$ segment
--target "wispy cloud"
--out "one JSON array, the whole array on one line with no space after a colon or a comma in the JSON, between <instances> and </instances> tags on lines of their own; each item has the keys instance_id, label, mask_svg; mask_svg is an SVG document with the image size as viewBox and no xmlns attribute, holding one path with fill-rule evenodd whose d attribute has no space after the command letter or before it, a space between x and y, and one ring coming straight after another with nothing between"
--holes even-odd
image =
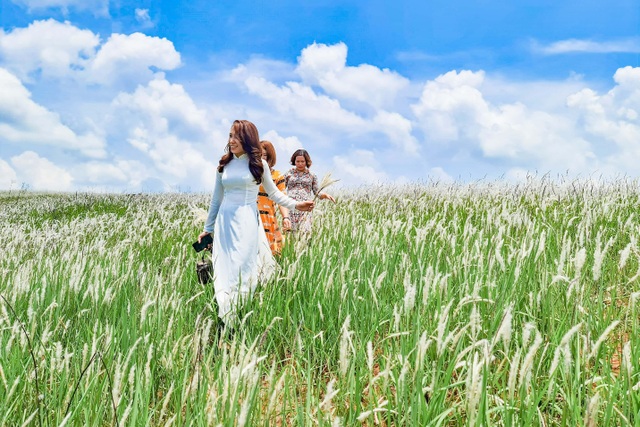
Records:
<instances>
[{"instance_id":1,"label":"wispy cloud","mask_svg":"<svg viewBox=\"0 0 640 427\"><path fill-rule=\"evenodd\" d=\"M536 41L531 42L531 48L534 52L545 55L555 55L571 53L592 53L596 54L617 53L640 53L640 38L629 38L620 40L604 41L597 41L585 39L570 39L558 41L548 44L542 44Z\"/></svg>"},{"instance_id":2,"label":"wispy cloud","mask_svg":"<svg viewBox=\"0 0 640 427\"><path fill-rule=\"evenodd\" d=\"M142 27L146 29L155 27L155 23L152 20L149 13L149 9L144 9L136 8L135 11L135 16L136 20Z\"/></svg>"},{"instance_id":3,"label":"wispy cloud","mask_svg":"<svg viewBox=\"0 0 640 427\"><path fill-rule=\"evenodd\" d=\"M403 51L397 52L395 56L398 61L405 62L413 62L432 61L436 61L441 59L440 57L435 55L431 55L421 51L415 50L411 50L409 51Z\"/></svg>"}]
</instances>

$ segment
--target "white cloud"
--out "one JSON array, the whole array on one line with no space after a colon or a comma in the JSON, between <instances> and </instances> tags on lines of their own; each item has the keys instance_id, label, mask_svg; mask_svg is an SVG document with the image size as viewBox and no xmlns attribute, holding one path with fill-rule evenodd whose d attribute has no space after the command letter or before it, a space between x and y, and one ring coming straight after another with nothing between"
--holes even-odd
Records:
<instances>
[{"instance_id":1,"label":"white cloud","mask_svg":"<svg viewBox=\"0 0 640 427\"><path fill-rule=\"evenodd\" d=\"M4 69L0 68L0 130L0 142L26 146L33 145L54 146L60 148L77 151L87 156L94 157L102 157L106 154L104 141L99 137L93 134L78 135L68 127L61 123L60 117L55 113L34 102L29 92L16 77Z\"/></svg>"},{"instance_id":2,"label":"white cloud","mask_svg":"<svg viewBox=\"0 0 640 427\"><path fill-rule=\"evenodd\" d=\"M189 183L196 185L208 184L211 177L210 171L215 167L213 161L218 161L208 152L204 152L203 141L207 141L210 130L209 122L206 112L198 108L181 85L170 83L160 76L144 87L138 87L133 94L122 93L116 97L113 103L115 126L120 126L125 137L129 144L151 159L158 170L167 176L168 184Z\"/></svg>"},{"instance_id":3,"label":"white cloud","mask_svg":"<svg viewBox=\"0 0 640 427\"><path fill-rule=\"evenodd\" d=\"M221 76L222 81L238 82L243 83L248 78L252 76L262 77L267 80L276 80L280 81L287 80L293 80L299 77L296 72L294 64L278 60L261 57L251 57L248 61L242 64L238 65L229 72L227 77Z\"/></svg>"},{"instance_id":4,"label":"white cloud","mask_svg":"<svg viewBox=\"0 0 640 427\"><path fill-rule=\"evenodd\" d=\"M430 169L429 176L435 181L449 183L454 181L453 177L446 172L442 167L435 167Z\"/></svg>"},{"instance_id":5,"label":"white cloud","mask_svg":"<svg viewBox=\"0 0 640 427\"><path fill-rule=\"evenodd\" d=\"M320 86L327 94L342 99L356 100L378 108L383 107L393 102L400 91L409 86L409 80L394 72L387 69L381 69L368 64L361 64L355 67L346 65L347 55L347 46L343 43L328 45L315 43L303 49L299 58L297 71L306 84Z\"/></svg>"},{"instance_id":6,"label":"white cloud","mask_svg":"<svg viewBox=\"0 0 640 427\"><path fill-rule=\"evenodd\" d=\"M308 127L316 129L318 133L324 134L326 139L330 137L326 134L332 133L334 138L338 137L342 139L358 138L366 136L372 137L377 133L381 133L387 137L386 141L408 153L417 154L419 150L419 143L413 135L413 125L410 120L398 113L380 109L370 118L364 117L342 106L340 101L327 95L316 93L312 88L301 83L290 81L281 86L253 74L245 66L241 71L241 75L245 78L244 83L251 94L257 95L269 103L283 117L288 117L290 121L296 121Z\"/></svg>"},{"instance_id":7,"label":"white cloud","mask_svg":"<svg viewBox=\"0 0 640 427\"><path fill-rule=\"evenodd\" d=\"M518 81L479 70L450 71L428 81L410 81L394 72L367 65L346 66L346 45L327 46L315 44L302 51L297 64L256 57L232 69L198 78L188 74L183 85L171 81L155 68L173 69L182 63L171 41L137 34L108 36L105 42L90 31L54 21L38 21L27 27L0 34L0 81L0 158L0 187L25 183L43 188L44 179L24 180L17 163L41 164L63 188L83 189L98 188L138 191L142 189L211 188L215 170L232 119L245 117L258 125L262 138L273 141L278 153L280 170L286 170L291 153L302 146L310 151L317 171L331 169L343 186L420 179L450 180L452 176L474 179L485 175L518 179L529 171L616 174L638 175L635 159L640 158L640 68L626 67L617 71L607 92L577 77L562 81ZM74 151L68 160L60 155L63 149ZM419 99L406 93L417 86ZM78 159L77 153L94 159ZM73 38L68 46L64 38Z\"/></svg>"},{"instance_id":8,"label":"white cloud","mask_svg":"<svg viewBox=\"0 0 640 427\"><path fill-rule=\"evenodd\" d=\"M529 171L525 169L516 167L510 169L505 173L505 178L507 181L518 182L525 182L531 177L536 175Z\"/></svg>"},{"instance_id":9,"label":"white cloud","mask_svg":"<svg viewBox=\"0 0 640 427\"><path fill-rule=\"evenodd\" d=\"M580 113L579 119L586 139L592 140L599 150L602 160L606 160L605 170L632 173L637 173L637 160L640 156L640 68L626 67L617 70L613 78L617 85L604 95L598 95L593 89L584 89L567 98L567 105Z\"/></svg>"},{"instance_id":10,"label":"white cloud","mask_svg":"<svg viewBox=\"0 0 640 427\"><path fill-rule=\"evenodd\" d=\"M533 94L543 83L509 84L510 96L524 101L496 102L489 97L495 98L497 91L495 82L487 82L483 72L451 72L426 83L420 102L413 106L417 119L422 125L426 138L442 142L457 152L478 150L486 158L499 160L499 165L506 170L508 179L516 179L531 171L580 174L597 173L613 177L621 173L637 175L637 160L640 156L640 68L625 67L617 70L613 78L615 83L612 89L602 95L582 83L582 89L576 90L576 81L567 81L564 87L558 82L551 98L555 103L543 100ZM563 95L566 102L559 103Z\"/></svg>"},{"instance_id":11,"label":"white cloud","mask_svg":"<svg viewBox=\"0 0 640 427\"><path fill-rule=\"evenodd\" d=\"M24 80L32 71L41 70L44 77L66 77L74 70L86 66L94 54L95 50L99 43L99 37L88 30L82 30L72 25L68 22L63 23L51 19L44 21L35 21L25 28L17 28L7 34L0 30L0 58L5 65Z\"/></svg>"},{"instance_id":12,"label":"white cloud","mask_svg":"<svg viewBox=\"0 0 640 427\"><path fill-rule=\"evenodd\" d=\"M475 129L469 129L474 127L476 119L482 120L482 116L487 114L488 106L479 87L484 82L484 71L475 72L464 70L459 72L451 71L438 77L432 81L428 81L425 85L420 99L417 104L412 105L412 109L422 126L427 138L436 141L455 141L467 134L474 133Z\"/></svg>"},{"instance_id":13,"label":"white cloud","mask_svg":"<svg viewBox=\"0 0 640 427\"><path fill-rule=\"evenodd\" d=\"M410 120L397 113L392 113L385 111L379 111L374 118L373 121L377 126L389 139L393 144L401 148L404 152L412 154L417 154L419 149L419 145L416 139L412 134L413 126Z\"/></svg>"},{"instance_id":14,"label":"white cloud","mask_svg":"<svg viewBox=\"0 0 640 427\"><path fill-rule=\"evenodd\" d=\"M139 86L132 94L126 93L121 93L114 99L113 104L116 108L124 108L128 114L135 113L133 117L142 114L145 120L150 123L150 127L163 132L174 132L186 137L202 138L209 132L209 120L205 110L199 108L194 102L181 84L173 84L166 80L163 75L159 74L145 86Z\"/></svg>"},{"instance_id":15,"label":"white cloud","mask_svg":"<svg viewBox=\"0 0 640 427\"><path fill-rule=\"evenodd\" d=\"M318 95L309 87L296 82L288 82L283 86L279 86L260 77L250 76L245 81L246 87L251 93L260 97L269 102L282 114L289 114L306 121L329 128L340 129L349 133L355 132L366 125L366 121L356 114L341 107L340 102L325 95Z\"/></svg>"},{"instance_id":16,"label":"white cloud","mask_svg":"<svg viewBox=\"0 0 640 427\"><path fill-rule=\"evenodd\" d=\"M540 168L558 170L569 169L575 171L583 170L587 165L588 160L594 157L589 144L583 139L576 135L573 123L565 118L556 116L540 111L533 111L520 103L510 105L502 105L488 112L484 119L478 118L477 140L484 154L489 157L506 158L522 164L533 165L539 164Z\"/></svg>"},{"instance_id":17,"label":"white cloud","mask_svg":"<svg viewBox=\"0 0 640 427\"><path fill-rule=\"evenodd\" d=\"M99 36L88 30L82 30L67 22L63 23L51 19L44 21L35 21L25 28L17 28L7 33L0 30L0 59L4 66L14 72L24 80L39 72L45 77L74 79L77 83L86 83L107 85L115 83L124 83L131 85L148 81L154 74L153 68L164 70L171 70L181 66L181 59L172 42L162 38L148 36L141 33L125 34L112 34L105 43L101 45Z\"/></svg>"},{"instance_id":18,"label":"white cloud","mask_svg":"<svg viewBox=\"0 0 640 427\"><path fill-rule=\"evenodd\" d=\"M614 81L618 86L612 89L611 95L617 98L622 98L620 101L631 108L640 109L640 67L635 67L627 66L617 70L614 76Z\"/></svg>"},{"instance_id":19,"label":"white cloud","mask_svg":"<svg viewBox=\"0 0 640 427\"><path fill-rule=\"evenodd\" d=\"M7 190L19 188L20 184L18 180L16 172L13 169L7 162L0 158L0 190Z\"/></svg>"},{"instance_id":20,"label":"white cloud","mask_svg":"<svg viewBox=\"0 0 640 427\"><path fill-rule=\"evenodd\" d=\"M105 84L111 83L120 79L133 79L137 81L144 81L149 79L154 75L150 67L155 67L165 70L171 70L176 68L181 64L180 54L175 50L173 43L164 38L152 37L139 33L134 33L130 35L112 34L110 37L97 53L94 59L87 65L86 76L89 81Z\"/></svg>"},{"instance_id":21,"label":"white cloud","mask_svg":"<svg viewBox=\"0 0 640 427\"><path fill-rule=\"evenodd\" d=\"M39 191L68 191L72 189L73 179L70 173L43 157L32 151L26 151L21 154L10 159L13 166L18 172L18 179L22 182L27 184L31 189Z\"/></svg>"},{"instance_id":22,"label":"white cloud","mask_svg":"<svg viewBox=\"0 0 640 427\"><path fill-rule=\"evenodd\" d=\"M485 76L483 72L451 71L426 84L420 102L414 105L413 109L417 117L422 123L426 138L431 138L438 141L479 148L485 157L502 159L524 165L557 170L582 170L594 156L590 149L590 145L575 132L575 125L569 118L533 109L519 102L496 105L485 99L482 90Z\"/></svg>"},{"instance_id":23,"label":"white cloud","mask_svg":"<svg viewBox=\"0 0 640 427\"><path fill-rule=\"evenodd\" d=\"M150 15L149 14L149 9L144 9L136 8L135 11L135 17L137 22L141 24L143 28L152 28L156 25L155 24L151 19Z\"/></svg>"},{"instance_id":24,"label":"white cloud","mask_svg":"<svg viewBox=\"0 0 640 427\"><path fill-rule=\"evenodd\" d=\"M125 187L127 189L133 189L137 190L140 189L144 182L151 178L155 175L155 171L151 170L142 162L137 160L129 159L127 160L121 160L116 162L115 164L118 168L127 178L127 183Z\"/></svg>"},{"instance_id":25,"label":"white cloud","mask_svg":"<svg viewBox=\"0 0 640 427\"><path fill-rule=\"evenodd\" d=\"M132 130L131 134L128 140L131 145L139 149L153 160L155 166L161 171L180 181L188 177L190 171L197 171L202 168L213 167L212 163L206 160L205 154L196 150L186 141L181 140L174 135L166 134L155 134L144 128L137 128ZM197 178L203 178L205 175L201 175Z\"/></svg>"},{"instance_id":26,"label":"white cloud","mask_svg":"<svg viewBox=\"0 0 640 427\"><path fill-rule=\"evenodd\" d=\"M16 4L20 5L28 8L29 12L52 8L56 9L60 9L66 14L72 9L83 11L85 10L92 11L95 16L109 16L109 0L11 0Z\"/></svg>"},{"instance_id":27,"label":"white cloud","mask_svg":"<svg viewBox=\"0 0 640 427\"><path fill-rule=\"evenodd\" d=\"M352 186L368 184L380 184L389 183L391 180L389 176L383 169L374 152L367 150L355 150L345 155L333 156L333 163L342 178L342 184ZM334 172L334 178L338 176Z\"/></svg>"},{"instance_id":28,"label":"white cloud","mask_svg":"<svg viewBox=\"0 0 640 427\"><path fill-rule=\"evenodd\" d=\"M290 162L291 155L299 148L304 148L304 146L297 136L282 137L274 130L270 130L261 135L261 139L270 141L273 145L276 152L277 164L282 170L286 170L291 167Z\"/></svg>"},{"instance_id":29,"label":"white cloud","mask_svg":"<svg viewBox=\"0 0 640 427\"><path fill-rule=\"evenodd\" d=\"M77 181L95 185L102 184L124 184L129 182L130 178L125 171L122 164L117 164L93 161L82 164L75 168L73 172L75 180Z\"/></svg>"},{"instance_id":30,"label":"white cloud","mask_svg":"<svg viewBox=\"0 0 640 427\"><path fill-rule=\"evenodd\" d=\"M127 191L132 192L149 190L149 183L155 181L160 183L161 187L170 190L172 189L170 185L163 182L158 176L158 171L141 161L129 159L116 159L109 162L101 161L92 161L75 165L70 171L76 188L85 191Z\"/></svg>"},{"instance_id":31,"label":"white cloud","mask_svg":"<svg viewBox=\"0 0 640 427\"><path fill-rule=\"evenodd\" d=\"M537 42L532 42L531 47L534 52L546 55L554 55L572 53L592 53L596 54L619 53L640 53L640 37L609 41L597 41L581 39L570 39L558 41L548 44L541 44Z\"/></svg>"},{"instance_id":32,"label":"white cloud","mask_svg":"<svg viewBox=\"0 0 640 427\"><path fill-rule=\"evenodd\" d=\"M75 182L84 190L91 191L125 191L129 192L150 191L150 183L153 183L155 188L160 187L167 190L175 190L176 187L172 187L173 182L147 162L139 160L129 159L118 159L111 162L90 162L78 165L71 171Z\"/></svg>"}]
</instances>

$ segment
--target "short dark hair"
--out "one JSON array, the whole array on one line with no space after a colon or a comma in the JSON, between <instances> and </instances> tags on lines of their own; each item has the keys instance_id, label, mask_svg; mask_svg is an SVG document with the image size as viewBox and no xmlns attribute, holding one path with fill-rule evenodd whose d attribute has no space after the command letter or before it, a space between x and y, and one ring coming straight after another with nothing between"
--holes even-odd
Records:
<instances>
[{"instance_id":1,"label":"short dark hair","mask_svg":"<svg viewBox=\"0 0 640 427\"><path fill-rule=\"evenodd\" d=\"M290 161L291 165L295 165L295 161L297 156L303 156L305 159L306 165L307 167L311 167L312 163L310 156L306 150L304 149L297 149L293 154Z\"/></svg>"},{"instance_id":2,"label":"short dark hair","mask_svg":"<svg viewBox=\"0 0 640 427\"><path fill-rule=\"evenodd\" d=\"M270 168L274 167L276 163L276 153L275 149L270 141L266 140L265 140L260 141L260 142L262 146L263 150L266 154L266 160Z\"/></svg>"}]
</instances>

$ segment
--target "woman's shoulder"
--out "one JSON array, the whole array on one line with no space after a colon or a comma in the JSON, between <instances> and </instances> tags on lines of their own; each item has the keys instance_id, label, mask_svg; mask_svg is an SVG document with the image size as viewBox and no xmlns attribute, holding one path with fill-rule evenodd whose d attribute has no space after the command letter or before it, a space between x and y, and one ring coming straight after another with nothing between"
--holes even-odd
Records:
<instances>
[{"instance_id":1,"label":"woman's shoulder","mask_svg":"<svg viewBox=\"0 0 640 427\"><path fill-rule=\"evenodd\" d=\"M280 173L281 172L275 169L271 171L272 174L272 178L277 187L281 189L283 191L284 187L281 188L281 186L285 185L286 181L286 177Z\"/></svg>"},{"instance_id":2,"label":"woman's shoulder","mask_svg":"<svg viewBox=\"0 0 640 427\"><path fill-rule=\"evenodd\" d=\"M263 168L263 173L270 172L271 170L266 160L265 159L261 159Z\"/></svg>"}]
</instances>

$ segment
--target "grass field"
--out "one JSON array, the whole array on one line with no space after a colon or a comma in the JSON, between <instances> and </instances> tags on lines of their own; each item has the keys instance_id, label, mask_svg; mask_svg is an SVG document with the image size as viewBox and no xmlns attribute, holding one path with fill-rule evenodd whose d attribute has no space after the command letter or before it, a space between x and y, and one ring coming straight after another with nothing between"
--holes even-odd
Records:
<instances>
[{"instance_id":1,"label":"grass field","mask_svg":"<svg viewBox=\"0 0 640 427\"><path fill-rule=\"evenodd\" d=\"M494 182L463 184L430 183L343 191L336 205L320 202L311 239L289 238L277 277L266 283L242 309L243 322L232 339L217 339L217 319L212 286L198 284L195 270L196 255L189 246L202 229L202 210L208 206L209 195L129 195L1 193L0 202L0 425L264 426L575 425L640 425L640 246L640 185L630 180L595 183L541 179L517 185Z\"/></svg>"}]
</instances>

